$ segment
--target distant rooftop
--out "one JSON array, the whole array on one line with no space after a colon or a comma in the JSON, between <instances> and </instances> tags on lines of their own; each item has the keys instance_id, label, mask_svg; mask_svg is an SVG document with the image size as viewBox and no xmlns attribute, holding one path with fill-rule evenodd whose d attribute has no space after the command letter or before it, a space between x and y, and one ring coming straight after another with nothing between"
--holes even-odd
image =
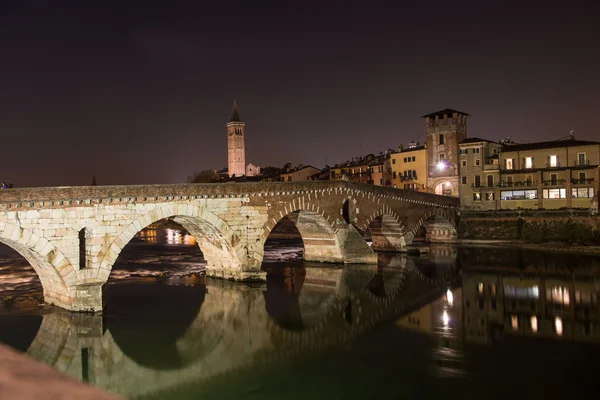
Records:
<instances>
[{"instance_id":1,"label":"distant rooftop","mask_svg":"<svg viewBox=\"0 0 600 400\"><path fill-rule=\"evenodd\" d=\"M570 147L574 147L594 145L600 145L600 142L588 141L576 140L572 135L570 139L562 139L551 141L529 143L519 144L505 144L502 148L502 152L515 151L531 150L546 149L555 148Z\"/></svg>"},{"instance_id":2,"label":"distant rooftop","mask_svg":"<svg viewBox=\"0 0 600 400\"><path fill-rule=\"evenodd\" d=\"M424 145L420 145L415 147L403 149L404 150L399 151L399 153L404 153L423 150L427 147Z\"/></svg>"},{"instance_id":3,"label":"distant rooftop","mask_svg":"<svg viewBox=\"0 0 600 400\"><path fill-rule=\"evenodd\" d=\"M425 118L438 116L443 117L443 115L452 115L453 113L457 113L463 115L469 116L470 114L463 112L451 109L446 109L439 111L435 112L422 116L422 118Z\"/></svg>"},{"instance_id":4,"label":"distant rooftop","mask_svg":"<svg viewBox=\"0 0 600 400\"><path fill-rule=\"evenodd\" d=\"M465 144L483 142L494 143L498 143L493 141L477 137L473 137L471 138L467 138L460 142L459 144Z\"/></svg>"}]
</instances>

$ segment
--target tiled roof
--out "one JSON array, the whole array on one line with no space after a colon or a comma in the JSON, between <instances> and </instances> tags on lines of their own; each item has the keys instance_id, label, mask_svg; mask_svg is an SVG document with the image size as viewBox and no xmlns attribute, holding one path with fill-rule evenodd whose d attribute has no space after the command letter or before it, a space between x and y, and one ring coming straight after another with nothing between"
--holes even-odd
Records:
<instances>
[{"instance_id":1,"label":"tiled roof","mask_svg":"<svg viewBox=\"0 0 600 400\"><path fill-rule=\"evenodd\" d=\"M555 148L568 147L574 147L594 145L600 145L600 142L586 141L579 140L573 139L569 139L565 140L557 140L553 141L539 142L520 144L507 144L502 147L502 152L520 151L529 150L534 150Z\"/></svg>"},{"instance_id":2,"label":"tiled roof","mask_svg":"<svg viewBox=\"0 0 600 400\"><path fill-rule=\"evenodd\" d=\"M489 140L476 137L471 137L473 138L467 138L460 142L459 144L465 144L481 142L496 143L498 143L490 140Z\"/></svg>"},{"instance_id":3,"label":"tiled roof","mask_svg":"<svg viewBox=\"0 0 600 400\"><path fill-rule=\"evenodd\" d=\"M456 113L469 116L469 114L459 111L451 109L445 109L440 111L439 111L428 114L422 116L422 118L432 117L439 116L443 116L444 114L449 115L453 115L451 114Z\"/></svg>"}]
</instances>

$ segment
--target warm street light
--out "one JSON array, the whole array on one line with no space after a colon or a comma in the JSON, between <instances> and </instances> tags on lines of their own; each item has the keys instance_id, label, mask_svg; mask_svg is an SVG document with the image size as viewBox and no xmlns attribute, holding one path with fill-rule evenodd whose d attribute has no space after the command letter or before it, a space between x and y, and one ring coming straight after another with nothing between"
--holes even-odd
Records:
<instances>
[{"instance_id":1,"label":"warm street light","mask_svg":"<svg viewBox=\"0 0 600 400\"><path fill-rule=\"evenodd\" d=\"M439 163L438 161L437 168L439 170L444 170L446 167L446 163L445 165L444 161L440 161Z\"/></svg>"}]
</instances>

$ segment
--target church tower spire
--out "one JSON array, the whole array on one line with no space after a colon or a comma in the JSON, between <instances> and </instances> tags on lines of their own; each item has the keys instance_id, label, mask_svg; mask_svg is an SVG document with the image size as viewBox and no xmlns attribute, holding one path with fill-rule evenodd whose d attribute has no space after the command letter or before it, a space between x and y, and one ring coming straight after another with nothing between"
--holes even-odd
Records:
<instances>
[{"instance_id":1,"label":"church tower spire","mask_svg":"<svg viewBox=\"0 0 600 400\"><path fill-rule=\"evenodd\" d=\"M236 101L234 100L230 123L227 123L228 145L228 174L230 177L234 176L239 177L245 175L245 123L241 121Z\"/></svg>"}]
</instances>

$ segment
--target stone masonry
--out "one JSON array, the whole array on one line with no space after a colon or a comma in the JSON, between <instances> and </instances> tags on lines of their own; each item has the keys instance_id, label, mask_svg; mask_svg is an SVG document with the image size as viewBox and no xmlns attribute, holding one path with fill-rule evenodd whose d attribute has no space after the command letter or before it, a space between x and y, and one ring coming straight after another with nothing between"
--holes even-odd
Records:
<instances>
[{"instance_id":1,"label":"stone masonry","mask_svg":"<svg viewBox=\"0 0 600 400\"><path fill-rule=\"evenodd\" d=\"M181 225L195 237L207 263L206 276L243 281L264 279L266 273L261 270L265 242L274 226L287 215L297 214L296 225L303 239L306 260L345 263L375 263L378 257L362 238L361 233L376 226L372 231L376 247L398 250L411 243L417 229L432 218L445 221L450 228L454 227L458 199L410 191L344 182L329 182L279 183L249 183L37 188L12 189L0 191L0 241L14 249L27 259L39 276L43 287L45 301L72 311L102 311L102 289L120 252L140 230L161 219L170 218ZM346 203L351 204L349 216L342 215Z\"/></svg>"}]
</instances>

